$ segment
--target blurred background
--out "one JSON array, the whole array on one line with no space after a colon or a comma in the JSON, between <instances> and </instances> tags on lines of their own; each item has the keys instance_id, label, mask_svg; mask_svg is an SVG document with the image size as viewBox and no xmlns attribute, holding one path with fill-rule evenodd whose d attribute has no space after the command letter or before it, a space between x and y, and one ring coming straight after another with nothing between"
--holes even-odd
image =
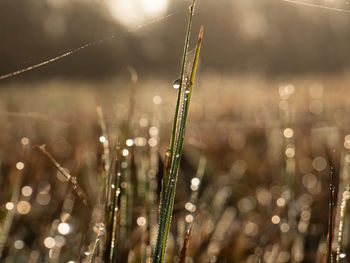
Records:
<instances>
[{"instance_id":1,"label":"blurred background","mask_svg":"<svg viewBox=\"0 0 350 263\"><path fill-rule=\"evenodd\" d=\"M204 37L186 132L173 219L168 243L167 262L177 262L189 226L194 222L193 233L186 262L279 262L327 262L327 242L330 169L334 171L335 192L333 253L335 258L338 247L338 262L348 262L350 217L343 204L349 199L350 167L350 3L341 0L197 0L190 47L192 57L200 25L204 25ZM117 134L130 125L122 151L125 164L121 184L120 211L121 215L118 252L118 262L146 262L153 249L156 232L160 187L171 130L177 94L171 83L179 77L190 0L0 0L0 77L45 61L50 63L0 81L0 262L88 262L97 233L103 199L99 186L108 138L111 151ZM94 206L86 208L72 186L34 145L43 145L62 166L69 170ZM97 106L101 107L103 117L95 111ZM52 62L48 60L64 54L62 58ZM133 196L126 201L127 192ZM340 217L341 208L346 217ZM337 241L340 235L343 243Z\"/></svg>"},{"instance_id":2,"label":"blurred background","mask_svg":"<svg viewBox=\"0 0 350 263\"><path fill-rule=\"evenodd\" d=\"M37 63L88 43L103 39L103 42L25 75L26 79L55 77L70 78L100 78L116 76L129 65L133 65L139 73L153 75L155 71L164 76L173 75L179 70L185 31L189 1L149 0L118 0L84 1L48 0L44 1L28 0L0 1L0 75ZM201 61L201 70L228 73L253 73L269 76L315 73L325 74L346 73L349 67L350 55L347 51L350 35L349 23L350 17L349 13L304 6L278 0L219 0L213 1L203 0L198 2L194 22L194 33L202 23L207 31ZM335 8L348 9L349 2L342 0L305 0L306 3L323 5Z\"/></svg>"}]
</instances>

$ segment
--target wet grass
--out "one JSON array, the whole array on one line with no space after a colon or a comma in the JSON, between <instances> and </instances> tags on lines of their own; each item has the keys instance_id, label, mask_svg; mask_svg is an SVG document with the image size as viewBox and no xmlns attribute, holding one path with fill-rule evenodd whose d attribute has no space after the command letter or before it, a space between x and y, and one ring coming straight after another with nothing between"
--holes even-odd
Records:
<instances>
[{"instance_id":1,"label":"wet grass","mask_svg":"<svg viewBox=\"0 0 350 263\"><path fill-rule=\"evenodd\" d=\"M234 78L217 74L204 73L194 86L203 32L201 27L194 54L187 54L194 4L193 0L190 12L182 65L177 89L172 89L172 81L152 80L140 80L135 69L129 68L130 80L110 80L106 83L88 83L89 88L82 84L58 82L22 84L18 87L2 87L0 104L0 147L0 243L1 259L5 262L253 262L333 262L345 262L349 251L347 230L350 224L347 208L350 154L348 79L343 76L323 78L293 78L290 84L283 84L279 81L257 77ZM96 84L104 91L93 89Z\"/></svg>"},{"instance_id":2,"label":"wet grass","mask_svg":"<svg viewBox=\"0 0 350 263\"><path fill-rule=\"evenodd\" d=\"M332 154L329 149L338 149L335 156L334 185L347 185L348 155L347 126L349 122L347 100L339 97L326 97L332 86L329 81L295 80L295 91L286 98L281 90L265 88L266 96L252 106L251 101L255 95L248 91L240 91L230 87L239 87L239 80L231 81L220 80L220 86L225 92L212 94L211 89L219 80L205 75L194 92L177 183L177 191L167 245L167 261L188 259L198 262L230 260L239 262L250 261L283 262L288 259L322 262L327 253L328 211L328 181ZM155 245L159 216L158 209L162 199L166 176L171 161L165 157L169 147L172 106L178 97L169 80L151 95L146 83L138 82L134 96L133 120L128 123L130 94L128 90L118 93L119 101L104 104L103 110L82 104L85 98L94 102L93 89L76 98L75 105L69 106L70 101L64 101L66 112L57 106L45 114L46 101L34 111L46 118L10 114L1 115L2 120L1 161L1 189L9 189L2 192L2 234L8 232L2 256L3 260L21 262L30 260L100 262L106 252L102 245L114 241L113 253L107 253L118 262L146 262L152 255ZM334 205L333 243L334 259L340 263L347 254L347 235L343 234L349 222L343 200ZM33 146L46 143L46 150L56 162L73 176L91 204L88 208L71 182L57 172L57 165ZM285 176L289 162L294 162L293 196L286 196ZM294 117L286 124L284 116L286 101L290 110L294 108ZM32 99L38 99L48 86L43 84L43 89L35 88ZM108 179L112 156L117 156L112 177ZM107 197L106 185L111 185L110 208L104 201ZM16 187L16 173L22 173L22 183ZM23 113L29 110L25 103L15 113ZM63 223L69 224L69 233L62 232ZM139 104L139 98L146 98L148 93L148 103ZM7 97L22 90L7 90ZM111 145L120 145L116 153L110 150ZM106 88L105 93L108 99L114 91ZM111 138L125 138L124 144L120 140L115 144ZM11 197L18 186L19 199ZM239 93L244 95L242 100L233 100ZM33 189L30 194L25 192L24 185ZM11 212L13 215L10 226L6 223ZM109 215L113 208L119 208L115 214ZM236 102L240 107L231 106L230 101ZM192 238L185 233L192 228ZM130 128L127 136L124 131L128 124ZM50 242L49 236L55 240L54 247ZM58 97L47 95L49 101ZM3 110L10 111L2 101ZM66 98L62 89L60 96ZM17 164L22 161L24 168Z\"/></svg>"}]
</instances>

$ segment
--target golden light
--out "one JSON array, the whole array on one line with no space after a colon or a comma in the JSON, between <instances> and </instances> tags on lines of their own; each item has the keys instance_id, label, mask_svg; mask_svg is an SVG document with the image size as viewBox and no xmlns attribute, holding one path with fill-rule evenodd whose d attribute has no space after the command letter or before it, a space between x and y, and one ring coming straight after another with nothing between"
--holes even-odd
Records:
<instances>
[{"instance_id":1,"label":"golden light","mask_svg":"<svg viewBox=\"0 0 350 263\"><path fill-rule=\"evenodd\" d=\"M167 1L165 0L141 0L141 5L145 13L150 16L158 15L165 11L165 10L167 7Z\"/></svg>"},{"instance_id":2,"label":"golden light","mask_svg":"<svg viewBox=\"0 0 350 263\"><path fill-rule=\"evenodd\" d=\"M59 224L58 227L58 232L63 235L66 235L70 233L71 229L70 225L67 223L63 222Z\"/></svg>"},{"instance_id":3,"label":"golden light","mask_svg":"<svg viewBox=\"0 0 350 263\"><path fill-rule=\"evenodd\" d=\"M145 23L149 20L153 19L159 16L164 15L168 6L168 0L106 0L107 5L113 17L123 24L129 27L136 27Z\"/></svg>"},{"instance_id":4,"label":"golden light","mask_svg":"<svg viewBox=\"0 0 350 263\"><path fill-rule=\"evenodd\" d=\"M24 166L24 163L22 162L17 162L16 164L16 168L19 170L23 170Z\"/></svg>"},{"instance_id":5,"label":"golden light","mask_svg":"<svg viewBox=\"0 0 350 263\"><path fill-rule=\"evenodd\" d=\"M55 239L51 237L47 237L46 239L45 237L44 243L45 247L49 248L49 249L53 248L56 244Z\"/></svg>"},{"instance_id":6,"label":"golden light","mask_svg":"<svg viewBox=\"0 0 350 263\"><path fill-rule=\"evenodd\" d=\"M12 202L8 202L5 204L5 208L10 211L11 210L15 209L14 208L14 203Z\"/></svg>"},{"instance_id":7,"label":"golden light","mask_svg":"<svg viewBox=\"0 0 350 263\"><path fill-rule=\"evenodd\" d=\"M22 195L26 197L28 197L32 195L33 189L29 186L24 186L21 191Z\"/></svg>"},{"instance_id":8,"label":"golden light","mask_svg":"<svg viewBox=\"0 0 350 263\"><path fill-rule=\"evenodd\" d=\"M19 202L18 202L17 206L17 210L19 214L24 215L29 213L31 209L31 206L29 202L25 201L21 201Z\"/></svg>"}]
</instances>

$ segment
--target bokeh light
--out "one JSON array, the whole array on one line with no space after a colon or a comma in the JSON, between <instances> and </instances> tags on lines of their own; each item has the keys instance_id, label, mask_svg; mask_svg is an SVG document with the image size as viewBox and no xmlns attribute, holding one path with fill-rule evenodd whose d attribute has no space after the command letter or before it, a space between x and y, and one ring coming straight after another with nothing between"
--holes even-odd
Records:
<instances>
[{"instance_id":1,"label":"bokeh light","mask_svg":"<svg viewBox=\"0 0 350 263\"><path fill-rule=\"evenodd\" d=\"M136 27L144 23L153 18L153 19L164 14L166 12L168 4L168 0L109 0L105 0L109 8L111 13L118 21L127 26Z\"/></svg>"}]
</instances>

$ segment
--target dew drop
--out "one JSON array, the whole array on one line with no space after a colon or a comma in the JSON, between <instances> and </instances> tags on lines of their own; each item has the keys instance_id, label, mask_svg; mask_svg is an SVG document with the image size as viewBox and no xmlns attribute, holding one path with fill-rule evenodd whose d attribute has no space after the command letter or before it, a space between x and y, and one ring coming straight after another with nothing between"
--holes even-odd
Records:
<instances>
[{"instance_id":1,"label":"dew drop","mask_svg":"<svg viewBox=\"0 0 350 263\"><path fill-rule=\"evenodd\" d=\"M104 224L102 223L96 223L93 228L93 231L99 236L104 234L105 230Z\"/></svg>"},{"instance_id":2,"label":"dew drop","mask_svg":"<svg viewBox=\"0 0 350 263\"><path fill-rule=\"evenodd\" d=\"M200 182L200 179L196 177L191 180L191 184L195 186L199 186Z\"/></svg>"},{"instance_id":3,"label":"dew drop","mask_svg":"<svg viewBox=\"0 0 350 263\"><path fill-rule=\"evenodd\" d=\"M55 246L55 242L54 238L50 237L46 237L48 238L45 238L44 243L45 247L49 248L50 249L54 247Z\"/></svg>"},{"instance_id":4,"label":"dew drop","mask_svg":"<svg viewBox=\"0 0 350 263\"><path fill-rule=\"evenodd\" d=\"M177 79L172 83L174 84L172 84L174 89L179 89L181 84L181 79L179 79L181 78Z\"/></svg>"},{"instance_id":5,"label":"dew drop","mask_svg":"<svg viewBox=\"0 0 350 263\"><path fill-rule=\"evenodd\" d=\"M24 166L24 163L22 162L17 162L16 164L16 168L19 170L23 170Z\"/></svg>"},{"instance_id":6,"label":"dew drop","mask_svg":"<svg viewBox=\"0 0 350 263\"><path fill-rule=\"evenodd\" d=\"M22 145L28 145L30 141L29 140L27 137L23 137L21 140Z\"/></svg>"},{"instance_id":7,"label":"dew drop","mask_svg":"<svg viewBox=\"0 0 350 263\"><path fill-rule=\"evenodd\" d=\"M137 224L140 226L144 226L146 223L147 222L145 217L141 217L137 218Z\"/></svg>"},{"instance_id":8,"label":"dew drop","mask_svg":"<svg viewBox=\"0 0 350 263\"><path fill-rule=\"evenodd\" d=\"M127 139L126 141L126 145L130 147L131 147L135 144L134 143L133 139Z\"/></svg>"},{"instance_id":9,"label":"dew drop","mask_svg":"<svg viewBox=\"0 0 350 263\"><path fill-rule=\"evenodd\" d=\"M24 242L21 240L16 240L14 243L14 247L19 250L23 249L24 247Z\"/></svg>"},{"instance_id":10,"label":"dew drop","mask_svg":"<svg viewBox=\"0 0 350 263\"><path fill-rule=\"evenodd\" d=\"M192 215L187 215L185 218L186 222L189 223L193 222L193 218L194 219Z\"/></svg>"},{"instance_id":11,"label":"dew drop","mask_svg":"<svg viewBox=\"0 0 350 263\"><path fill-rule=\"evenodd\" d=\"M9 211L14 209L14 203L12 202L7 202L5 206L8 211L9 209Z\"/></svg>"},{"instance_id":12,"label":"dew drop","mask_svg":"<svg viewBox=\"0 0 350 263\"><path fill-rule=\"evenodd\" d=\"M58 227L58 232L63 235L66 235L70 233L71 231L71 226L67 223L63 222L59 224Z\"/></svg>"},{"instance_id":13,"label":"dew drop","mask_svg":"<svg viewBox=\"0 0 350 263\"><path fill-rule=\"evenodd\" d=\"M341 259L347 258L346 257L346 253L345 252L341 250L339 256Z\"/></svg>"}]
</instances>

